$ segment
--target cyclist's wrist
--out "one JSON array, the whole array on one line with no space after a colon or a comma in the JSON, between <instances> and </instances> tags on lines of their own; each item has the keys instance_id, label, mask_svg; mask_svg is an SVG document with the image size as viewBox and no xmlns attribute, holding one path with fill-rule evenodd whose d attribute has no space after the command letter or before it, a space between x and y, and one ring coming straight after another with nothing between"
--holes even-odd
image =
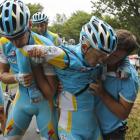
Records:
<instances>
[{"instance_id":1,"label":"cyclist's wrist","mask_svg":"<svg viewBox=\"0 0 140 140\"><path fill-rule=\"evenodd\" d=\"M15 82L19 82L18 78L18 74L14 74L13 77Z\"/></svg>"}]
</instances>

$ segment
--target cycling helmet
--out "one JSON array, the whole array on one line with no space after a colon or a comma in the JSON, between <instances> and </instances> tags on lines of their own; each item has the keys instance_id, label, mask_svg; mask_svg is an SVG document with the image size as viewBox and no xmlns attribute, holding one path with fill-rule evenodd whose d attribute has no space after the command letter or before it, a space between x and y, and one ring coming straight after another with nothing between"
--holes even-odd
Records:
<instances>
[{"instance_id":1,"label":"cycling helmet","mask_svg":"<svg viewBox=\"0 0 140 140\"><path fill-rule=\"evenodd\" d=\"M1 2L0 9L0 35L4 36L8 38L14 38L24 33L28 27L29 24L30 12L27 6L20 0L5 0L2 4Z\"/></svg>"},{"instance_id":2,"label":"cycling helmet","mask_svg":"<svg viewBox=\"0 0 140 140\"><path fill-rule=\"evenodd\" d=\"M32 17L32 23L35 24L44 22L48 22L48 18L46 14L42 12L39 12L35 13Z\"/></svg>"},{"instance_id":3,"label":"cycling helmet","mask_svg":"<svg viewBox=\"0 0 140 140\"><path fill-rule=\"evenodd\" d=\"M89 41L89 42L92 47L104 52L108 54L112 53L116 48L117 41L117 37L114 31L113 32L113 28L105 22L98 18L94 16L93 16L89 22L83 26L80 34L80 40L81 44L83 44L87 41Z\"/></svg>"}]
</instances>

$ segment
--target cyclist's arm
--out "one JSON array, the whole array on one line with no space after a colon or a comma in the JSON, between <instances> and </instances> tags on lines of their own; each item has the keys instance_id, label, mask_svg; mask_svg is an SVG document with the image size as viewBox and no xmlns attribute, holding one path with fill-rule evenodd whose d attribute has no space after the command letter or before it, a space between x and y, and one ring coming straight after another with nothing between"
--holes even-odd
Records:
<instances>
[{"instance_id":1,"label":"cyclist's arm","mask_svg":"<svg viewBox=\"0 0 140 140\"><path fill-rule=\"evenodd\" d=\"M10 65L9 67L8 61L6 57L3 52L2 46L0 43L0 80L4 83L9 84L16 83L16 81L14 76L11 72L10 74Z\"/></svg>"},{"instance_id":2,"label":"cyclist's arm","mask_svg":"<svg viewBox=\"0 0 140 140\"><path fill-rule=\"evenodd\" d=\"M48 76L45 76L51 88L53 96L56 92L57 90L58 81L58 78L54 75L55 76L51 75L53 76L46 75Z\"/></svg>"},{"instance_id":3,"label":"cyclist's arm","mask_svg":"<svg viewBox=\"0 0 140 140\"><path fill-rule=\"evenodd\" d=\"M55 67L62 69L67 68L69 64L69 59L67 53L61 48L54 46L42 46L38 47L34 45L29 45L27 46L26 46L23 48L25 52L28 52L29 56L32 57L37 57L37 58L41 57L45 60L42 62L46 62L54 66Z\"/></svg>"},{"instance_id":4,"label":"cyclist's arm","mask_svg":"<svg viewBox=\"0 0 140 140\"><path fill-rule=\"evenodd\" d=\"M36 65L33 69L34 76L38 86L42 92L44 96L48 99L51 99L53 95L52 96L53 91L50 85L49 84L48 79L44 76L42 67L39 65L37 67Z\"/></svg>"},{"instance_id":5,"label":"cyclist's arm","mask_svg":"<svg viewBox=\"0 0 140 140\"><path fill-rule=\"evenodd\" d=\"M54 94L56 93L57 89L58 82L58 78L57 77L53 66L47 63L45 63L41 66L43 66L43 72L48 81L51 88Z\"/></svg>"},{"instance_id":6,"label":"cyclist's arm","mask_svg":"<svg viewBox=\"0 0 140 140\"><path fill-rule=\"evenodd\" d=\"M133 105L135 98L136 93L137 95L137 90L135 90L135 85L133 80L129 81L131 80L123 80L124 85L123 83L122 87L123 86L122 92L121 90L119 94L119 101L115 99L109 94L105 88L103 88L101 81L99 81L95 83L90 84L90 88L94 90L94 95L99 96L102 101L108 108L108 109L118 117L123 120L127 119L128 116L133 106ZM129 92L127 89L129 88L126 89L127 86L131 88L130 89ZM127 97L123 97L125 96L123 94L127 95ZM128 99L129 96L129 98L131 97L132 99Z\"/></svg>"},{"instance_id":7,"label":"cyclist's arm","mask_svg":"<svg viewBox=\"0 0 140 140\"><path fill-rule=\"evenodd\" d=\"M14 74L10 73L9 69L10 71L10 68L8 64L0 63L0 68L1 72L0 75L0 79L3 83L8 84L13 84L18 82L16 80Z\"/></svg>"}]
</instances>

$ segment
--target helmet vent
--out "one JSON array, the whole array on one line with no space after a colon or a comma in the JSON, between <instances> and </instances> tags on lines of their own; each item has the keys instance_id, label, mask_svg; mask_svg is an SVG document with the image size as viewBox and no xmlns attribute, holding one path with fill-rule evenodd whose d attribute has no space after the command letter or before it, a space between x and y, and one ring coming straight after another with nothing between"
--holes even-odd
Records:
<instances>
[{"instance_id":1,"label":"helmet vent","mask_svg":"<svg viewBox=\"0 0 140 140\"><path fill-rule=\"evenodd\" d=\"M98 27L94 22L93 20L92 23L92 24L95 28L98 33Z\"/></svg>"},{"instance_id":2,"label":"helmet vent","mask_svg":"<svg viewBox=\"0 0 140 140\"><path fill-rule=\"evenodd\" d=\"M100 37L102 45L103 47L105 44L103 34L101 32Z\"/></svg>"},{"instance_id":3,"label":"helmet vent","mask_svg":"<svg viewBox=\"0 0 140 140\"><path fill-rule=\"evenodd\" d=\"M21 10L23 11L23 5L20 5Z\"/></svg>"},{"instance_id":4,"label":"helmet vent","mask_svg":"<svg viewBox=\"0 0 140 140\"><path fill-rule=\"evenodd\" d=\"M41 13L39 16L39 19L41 19Z\"/></svg>"},{"instance_id":5,"label":"helmet vent","mask_svg":"<svg viewBox=\"0 0 140 140\"><path fill-rule=\"evenodd\" d=\"M91 33L91 28L89 24L88 24L87 28L88 28L89 33Z\"/></svg>"},{"instance_id":6,"label":"helmet vent","mask_svg":"<svg viewBox=\"0 0 140 140\"><path fill-rule=\"evenodd\" d=\"M94 33L92 34L92 38L95 44L97 44L97 40Z\"/></svg>"},{"instance_id":7,"label":"helmet vent","mask_svg":"<svg viewBox=\"0 0 140 140\"><path fill-rule=\"evenodd\" d=\"M4 28L2 22L2 18L0 18L0 27L3 32L4 30Z\"/></svg>"},{"instance_id":8,"label":"helmet vent","mask_svg":"<svg viewBox=\"0 0 140 140\"><path fill-rule=\"evenodd\" d=\"M108 38L108 48L110 48L110 35Z\"/></svg>"},{"instance_id":9,"label":"helmet vent","mask_svg":"<svg viewBox=\"0 0 140 140\"><path fill-rule=\"evenodd\" d=\"M26 14L26 24L27 26L28 18L28 14Z\"/></svg>"},{"instance_id":10,"label":"helmet vent","mask_svg":"<svg viewBox=\"0 0 140 140\"><path fill-rule=\"evenodd\" d=\"M5 10L5 17L8 17L9 15L9 10L7 10L9 9Z\"/></svg>"},{"instance_id":11,"label":"helmet vent","mask_svg":"<svg viewBox=\"0 0 140 140\"><path fill-rule=\"evenodd\" d=\"M6 4L6 7L9 7L10 3L8 1Z\"/></svg>"},{"instance_id":12,"label":"helmet vent","mask_svg":"<svg viewBox=\"0 0 140 140\"><path fill-rule=\"evenodd\" d=\"M13 29L16 30L16 20L12 15L12 21Z\"/></svg>"},{"instance_id":13,"label":"helmet vent","mask_svg":"<svg viewBox=\"0 0 140 140\"><path fill-rule=\"evenodd\" d=\"M101 25L105 33L106 35L107 33L107 32L105 27L102 23Z\"/></svg>"},{"instance_id":14,"label":"helmet vent","mask_svg":"<svg viewBox=\"0 0 140 140\"><path fill-rule=\"evenodd\" d=\"M114 45L115 47L115 40L113 40L113 45L112 43L111 49Z\"/></svg>"},{"instance_id":15,"label":"helmet vent","mask_svg":"<svg viewBox=\"0 0 140 140\"><path fill-rule=\"evenodd\" d=\"M5 21L6 28L8 33L10 32L10 26L8 21Z\"/></svg>"},{"instance_id":16,"label":"helmet vent","mask_svg":"<svg viewBox=\"0 0 140 140\"><path fill-rule=\"evenodd\" d=\"M96 19L94 19L95 21L99 23L100 22Z\"/></svg>"},{"instance_id":17,"label":"helmet vent","mask_svg":"<svg viewBox=\"0 0 140 140\"><path fill-rule=\"evenodd\" d=\"M13 4L13 11L16 16L16 6L17 5Z\"/></svg>"},{"instance_id":18,"label":"helmet vent","mask_svg":"<svg viewBox=\"0 0 140 140\"><path fill-rule=\"evenodd\" d=\"M22 27L24 18L21 12L20 15L20 24Z\"/></svg>"},{"instance_id":19,"label":"helmet vent","mask_svg":"<svg viewBox=\"0 0 140 140\"><path fill-rule=\"evenodd\" d=\"M113 32L110 28L111 35L113 36Z\"/></svg>"}]
</instances>

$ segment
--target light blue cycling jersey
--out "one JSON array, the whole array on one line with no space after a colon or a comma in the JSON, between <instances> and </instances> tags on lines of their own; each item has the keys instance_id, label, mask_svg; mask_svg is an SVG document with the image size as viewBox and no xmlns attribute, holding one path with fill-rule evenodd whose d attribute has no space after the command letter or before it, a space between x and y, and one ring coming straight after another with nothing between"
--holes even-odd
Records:
<instances>
[{"instance_id":1,"label":"light blue cycling jersey","mask_svg":"<svg viewBox=\"0 0 140 140\"><path fill-rule=\"evenodd\" d=\"M50 106L48 102L41 94L39 90L36 86L34 81L33 80L32 86L28 88L25 87L19 84L19 90L16 95L13 105L12 110L9 116L6 125L5 132L5 137L9 140L13 139L12 138L16 140L21 138L25 132L29 125L32 119L33 115L37 116L36 117L38 127L40 130L41 138L44 140L49 140L47 139L55 140L58 138L55 134L55 132L52 120L52 113L50 109ZM15 74L20 73L27 74L31 72L31 70L30 61L24 55L20 50L13 46L11 42L5 38L1 38L1 42L2 50L3 54L0 55L0 62L3 63L9 64L11 69ZM30 37L29 44L54 45L53 44L49 39L48 39L33 32L31 32ZM40 102L36 102L36 100L32 100L37 97L40 96L43 97L39 101Z\"/></svg>"},{"instance_id":2,"label":"light blue cycling jersey","mask_svg":"<svg viewBox=\"0 0 140 140\"><path fill-rule=\"evenodd\" d=\"M43 36L47 38L53 42L56 46L59 46L61 43L61 41L58 35L48 30L48 31L43 34Z\"/></svg>"},{"instance_id":3,"label":"light blue cycling jersey","mask_svg":"<svg viewBox=\"0 0 140 140\"><path fill-rule=\"evenodd\" d=\"M48 49L46 57L46 61L54 66L55 66L55 70L58 77L63 86L63 91L60 95L59 101L60 113L60 117L58 126L59 132L59 138L62 140L64 139L69 140L101 140L101 136L99 128L94 112L94 97L92 93L88 88L89 83L93 82L97 75L98 71L100 71L100 67L89 67L85 61L82 53L80 43L79 45L75 45L70 47L65 46L61 46L61 48L60 48L53 46L46 46L47 50Z\"/></svg>"},{"instance_id":4,"label":"light blue cycling jersey","mask_svg":"<svg viewBox=\"0 0 140 140\"><path fill-rule=\"evenodd\" d=\"M2 106L3 108L4 104L4 100L3 95L2 84L0 80L0 108Z\"/></svg>"},{"instance_id":5,"label":"light blue cycling jersey","mask_svg":"<svg viewBox=\"0 0 140 140\"><path fill-rule=\"evenodd\" d=\"M125 64L124 68L122 64L121 69L123 69L127 72L129 71L129 77L126 79L120 79L116 77L116 73L114 72L108 72L106 76L106 78L103 82L103 84L108 93L118 101L120 97L126 101L126 102L130 103L134 103L136 96L138 92L138 86L139 84L138 75L134 67L130 64L128 65ZM110 133L111 132L121 126L123 126L123 120L120 119L108 109L104 103L97 97L98 99L98 103L96 106L96 112L98 117L99 123L100 121L100 126L104 134ZM128 67L126 68L125 68L126 66Z\"/></svg>"},{"instance_id":6,"label":"light blue cycling jersey","mask_svg":"<svg viewBox=\"0 0 140 140\"><path fill-rule=\"evenodd\" d=\"M61 110L61 113L59 123L59 136L62 140L64 138L67 140L80 140L84 139L97 140L101 139L101 136L99 128L94 115L94 97L92 94L92 90L91 92L88 88L88 84L92 82L96 79L97 75L97 74L100 70L100 67L89 67L85 61L82 54L80 44L76 46L66 47L68 46L62 46L62 50L63 48L66 53L66 57L65 55L64 60L66 62L67 66L67 68L63 69L56 68L55 70L57 75L59 78L63 86L63 91L60 96L59 102L59 106Z\"/></svg>"}]
</instances>

